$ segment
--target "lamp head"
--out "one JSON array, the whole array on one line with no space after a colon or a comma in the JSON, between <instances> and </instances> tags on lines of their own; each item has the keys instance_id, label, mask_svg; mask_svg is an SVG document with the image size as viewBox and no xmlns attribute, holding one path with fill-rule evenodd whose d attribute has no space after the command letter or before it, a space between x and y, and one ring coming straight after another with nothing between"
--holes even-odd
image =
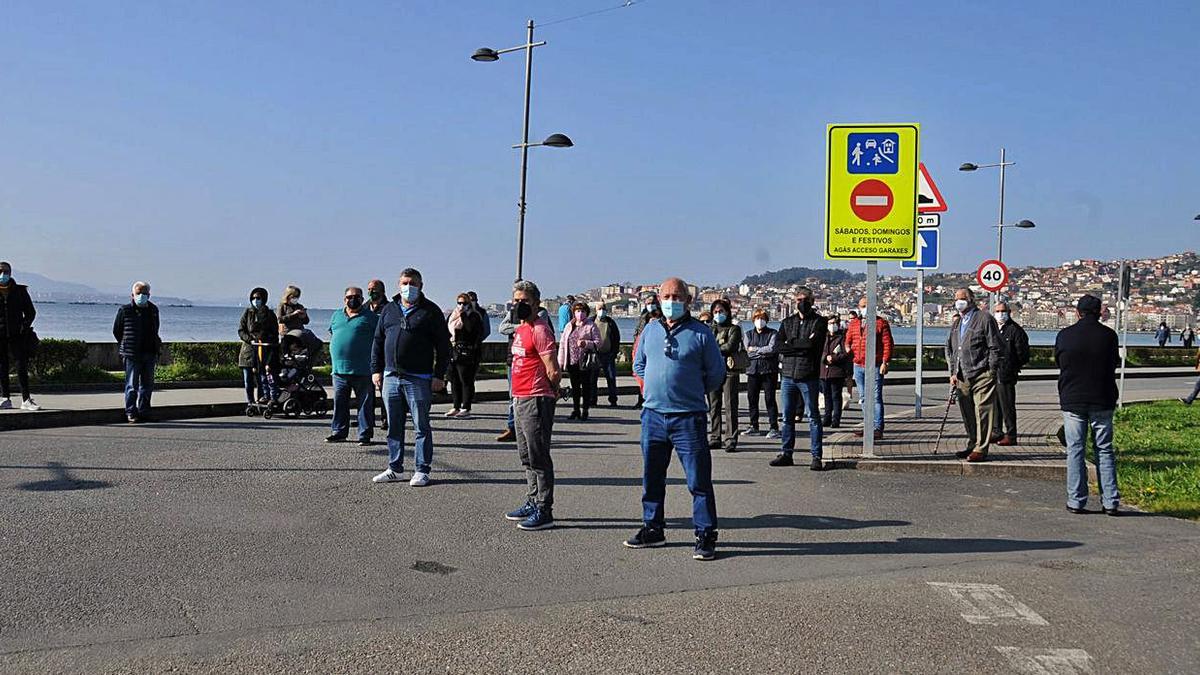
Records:
<instances>
[{"instance_id":1,"label":"lamp head","mask_svg":"<svg viewBox=\"0 0 1200 675\"><path fill-rule=\"evenodd\" d=\"M959 168L960 171L974 171L979 168L976 164L970 163L963 163Z\"/></svg>"},{"instance_id":2,"label":"lamp head","mask_svg":"<svg viewBox=\"0 0 1200 675\"><path fill-rule=\"evenodd\" d=\"M1020 228L1027 229L1035 227L1035 223L1029 220L1021 220L1015 224L1015 227Z\"/></svg>"},{"instance_id":3,"label":"lamp head","mask_svg":"<svg viewBox=\"0 0 1200 675\"><path fill-rule=\"evenodd\" d=\"M551 147L562 148L572 147L574 145L571 139L565 135L560 133L556 133L549 136L543 141L543 145Z\"/></svg>"},{"instance_id":4,"label":"lamp head","mask_svg":"<svg viewBox=\"0 0 1200 675\"><path fill-rule=\"evenodd\" d=\"M493 49L485 47L476 50L471 57L473 60L481 62L493 62L499 60L499 54Z\"/></svg>"}]
</instances>

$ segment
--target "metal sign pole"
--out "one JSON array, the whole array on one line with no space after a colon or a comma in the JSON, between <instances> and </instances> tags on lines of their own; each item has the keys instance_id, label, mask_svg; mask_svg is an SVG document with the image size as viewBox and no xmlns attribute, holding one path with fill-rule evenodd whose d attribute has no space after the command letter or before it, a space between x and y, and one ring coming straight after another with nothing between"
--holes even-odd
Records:
<instances>
[{"instance_id":1,"label":"metal sign pole","mask_svg":"<svg viewBox=\"0 0 1200 675\"><path fill-rule=\"evenodd\" d=\"M864 394L862 407L864 424L863 444L863 457L874 458L874 431L875 427L874 412L874 404L876 396L876 381L874 368L876 360L877 283L878 261L867 261L866 289L867 293L867 311L865 317L861 317L863 329L863 336L866 343L866 353L864 363Z\"/></svg>"},{"instance_id":2,"label":"metal sign pole","mask_svg":"<svg viewBox=\"0 0 1200 675\"><path fill-rule=\"evenodd\" d=\"M917 274L917 301L916 343L915 356L916 360L915 369L916 374L914 404L914 418L922 418L922 410L923 385L922 381L923 365L923 333L924 321L923 317L924 291L924 269L918 269Z\"/></svg>"},{"instance_id":3,"label":"metal sign pole","mask_svg":"<svg viewBox=\"0 0 1200 675\"><path fill-rule=\"evenodd\" d=\"M1118 328L1121 332L1121 345L1120 352L1121 360L1119 384L1119 390L1118 407L1123 408L1123 399L1127 352L1127 330L1128 318L1125 310L1128 306L1127 291L1124 286L1127 262L1123 261L1121 265L1118 286L1118 307L1120 311L1118 318Z\"/></svg>"}]
</instances>

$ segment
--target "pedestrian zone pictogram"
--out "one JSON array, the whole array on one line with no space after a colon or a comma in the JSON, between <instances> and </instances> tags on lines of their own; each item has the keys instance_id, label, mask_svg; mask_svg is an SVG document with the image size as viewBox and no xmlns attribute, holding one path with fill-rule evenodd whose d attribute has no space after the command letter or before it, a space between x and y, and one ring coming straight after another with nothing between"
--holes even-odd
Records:
<instances>
[{"instance_id":1,"label":"pedestrian zone pictogram","mask_svg":"<svg viewBox=\"0 0 1200 675\"><path fill-rule=\"evenodd\" d=\"M890 132L872 132L868 133L849 133L847 147L847 172L853 174L896 174L899 170L900 138L898 133Z\"/></svg>"}]
</instances>

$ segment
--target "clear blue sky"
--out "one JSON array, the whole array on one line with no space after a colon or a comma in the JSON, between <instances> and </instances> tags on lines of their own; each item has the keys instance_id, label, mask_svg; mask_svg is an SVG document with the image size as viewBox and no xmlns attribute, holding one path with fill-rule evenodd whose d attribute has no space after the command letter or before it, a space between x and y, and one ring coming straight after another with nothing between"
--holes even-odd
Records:
<instances>
[{"instance_id":1,"label":"clear blue sky","mask_svg":"<svg viewBox=\"0 0 1200 675\"><path fill-rule=\"evenodd\" d=\"M943 218L943 269L967 270L995 251L996 173L959 173L960 162L994 162L1002 144L1017 163L1009 175L1007 220L1033 219L1038 229L1006 233L1006 260L1014 265L1054 264L1068 258L1159 255L1195 247L1200 238L1200 112L1200 4L1193 0L1151 2L872 2L856 3L648 0L626 9L545 28L538 36L551 43L535 53L533 136L566 131L578 144L569 151L535 147L531 156L526 274L551 295L620 280L651 281L674 273L699 282L733 282L750 273L794 265L822 266L824 129L827 122L914 121L922 123L922 155L951 206ZM298 283L313 306L336 303L343 286L379 275L391 285L404 265L423 269L432 297L446 302L459 290L474 288L487 300L503 299L514 273L515 213L523 65L519 54L485 65L467 58L476 47L520 45L527 17L543 22L621 3L616 0L325 2L43 2L7 0L0 29L0 258L52 277L111 288L148 277L160 295L240 298L251 286Z\"/></svg>"}]
</instances>

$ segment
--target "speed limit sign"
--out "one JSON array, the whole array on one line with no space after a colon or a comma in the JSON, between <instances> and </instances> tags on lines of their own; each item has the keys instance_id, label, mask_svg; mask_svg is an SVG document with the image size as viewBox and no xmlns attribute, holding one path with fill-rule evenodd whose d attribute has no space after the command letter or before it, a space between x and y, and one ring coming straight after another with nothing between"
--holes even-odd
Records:
<instances>
[{"instance_id":1,"label":"speed limit sign","mask_svg":"<svg viewBox=\"0 0 1200 675\"><path fill-rule=\"evenodd\" d=\"M981 264L977 271L977 280L980 286L985 290L989 292L996 292L1000 290L1008 283L1009 277L1009 272L1006 266L1000 260L987 260Z\"/></svg>"}]
</instances>

